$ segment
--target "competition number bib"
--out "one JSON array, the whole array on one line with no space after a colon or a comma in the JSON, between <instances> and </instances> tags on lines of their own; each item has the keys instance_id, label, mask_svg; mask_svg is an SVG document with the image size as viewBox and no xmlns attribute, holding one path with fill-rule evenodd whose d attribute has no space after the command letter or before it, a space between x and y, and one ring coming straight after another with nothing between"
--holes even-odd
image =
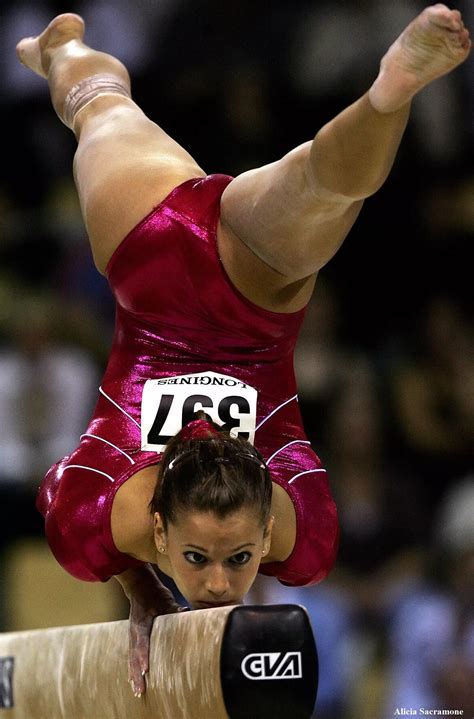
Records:
<instances>
[{"instance_id":1,"label":"competition number bib","mask_svg":"<svg viewBox=\"0 0 474 719\"><path fill-rule=\"evenodd\" d=\"M162 452L167 442L179 432L181 428L191 421L195 412L201 409L232 436L246 439L253 444L256 426L257 390L233 377L212 372L204 372L163 378L146 380L143 391L141 409L141 450Z\"/></svg>"}]
</instances>

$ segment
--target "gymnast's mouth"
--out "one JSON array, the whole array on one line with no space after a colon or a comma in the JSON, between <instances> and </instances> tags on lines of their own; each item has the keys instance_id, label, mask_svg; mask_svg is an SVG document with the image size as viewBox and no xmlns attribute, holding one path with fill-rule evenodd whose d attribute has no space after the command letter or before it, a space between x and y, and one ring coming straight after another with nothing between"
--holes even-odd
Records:
<instances>
[{"instance_id":1,"label":"gymnast's mouth","mask_svg":"<svg viewBox=\"0 0 474 719\"><path fill-rule=\"evenodd\" d=\"M228 601L224 602L217 603L209 602L196 602L193 607L196 609L217 608L227 606L234 606L238 604L238 602L232 601Z\"/></svg>"}]
</instances>

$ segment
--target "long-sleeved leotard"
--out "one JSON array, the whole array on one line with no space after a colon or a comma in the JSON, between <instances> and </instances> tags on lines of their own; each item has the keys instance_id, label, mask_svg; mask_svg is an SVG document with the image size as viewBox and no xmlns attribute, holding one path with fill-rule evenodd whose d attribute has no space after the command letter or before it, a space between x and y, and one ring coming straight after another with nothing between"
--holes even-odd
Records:
<instances>
[{"instance_id":1,"label":"long-sleeved leotard","mask_svg":"<svg viewBox=\"0 0 474 719\"><path fill-rule=\"evenodd\" d=\"M297 536L293 552L285 562L261 564L260 571L290 585L314 584L325 577L335 560L338 535L337 515L325 472L305 436L300 415L293 366L293 351L305 310L285 315L261 309L241 295L231 283L218 257L216 234L221 196L232 177L213 175L181 183L123 240L108 264L107 275L117 303L116 325L113 346L93 417L77 448L49 470L39 490L37 506L45 518L47 540L56 558L67 571L84 581L104 580L140 563L115 548L111 531L111 508L116 491L129 478L144 467L158 463L164 443L202 406L220 425L253 441L268 463L272 480L284 488L293 502L297 519Z\"/></svg>"}]
</instances>

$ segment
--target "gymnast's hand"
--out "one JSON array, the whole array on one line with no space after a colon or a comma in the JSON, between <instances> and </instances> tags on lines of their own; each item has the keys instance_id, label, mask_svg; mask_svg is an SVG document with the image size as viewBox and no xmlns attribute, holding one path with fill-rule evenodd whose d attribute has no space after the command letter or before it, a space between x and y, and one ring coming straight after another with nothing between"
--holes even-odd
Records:
<instances>
[{"instance_id":1,"label":"gymnast's hand","mask_svg":"<svg viewBox=\"0 0 474 719\"><path fill-rule=\"evenodd\" d=\"M151 564L146 564L142 567L134 568L116 576L130 602L129 629L129 681L135 696L139 697L146 691L145 675L149 669L149 659L150 639L154 620L156 616L187 610L176 602L171 591L161 583Z\"/></svg>"}]
</instances>

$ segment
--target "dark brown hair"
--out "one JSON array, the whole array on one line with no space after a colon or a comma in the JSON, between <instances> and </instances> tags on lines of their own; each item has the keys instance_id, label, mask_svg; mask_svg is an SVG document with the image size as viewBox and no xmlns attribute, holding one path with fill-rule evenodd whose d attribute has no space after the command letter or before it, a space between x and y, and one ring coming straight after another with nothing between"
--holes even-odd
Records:
<instances>
[{"instance_id":1,"label":"dark brown hair","mask_svg":"<svg viewBox=\"0 0 474 719\"><path fill-rule=\"evenodd\" d=\"M160 513L165 531L169 522L175 521L178 512L195 511L205 512L210 511L223 518L243 507L253 510L264 528L270 516L272 489L270 474L259 452L246 440L232 437L215 425L205 413L201 411L195 414L194 419L206 419L211 426L207 437L205 430L203 438L186 439L182 437L183 430L169 441L163 454L159 468L157 485L150 506L151 511Z\"/></svg>"}]
</instances>

